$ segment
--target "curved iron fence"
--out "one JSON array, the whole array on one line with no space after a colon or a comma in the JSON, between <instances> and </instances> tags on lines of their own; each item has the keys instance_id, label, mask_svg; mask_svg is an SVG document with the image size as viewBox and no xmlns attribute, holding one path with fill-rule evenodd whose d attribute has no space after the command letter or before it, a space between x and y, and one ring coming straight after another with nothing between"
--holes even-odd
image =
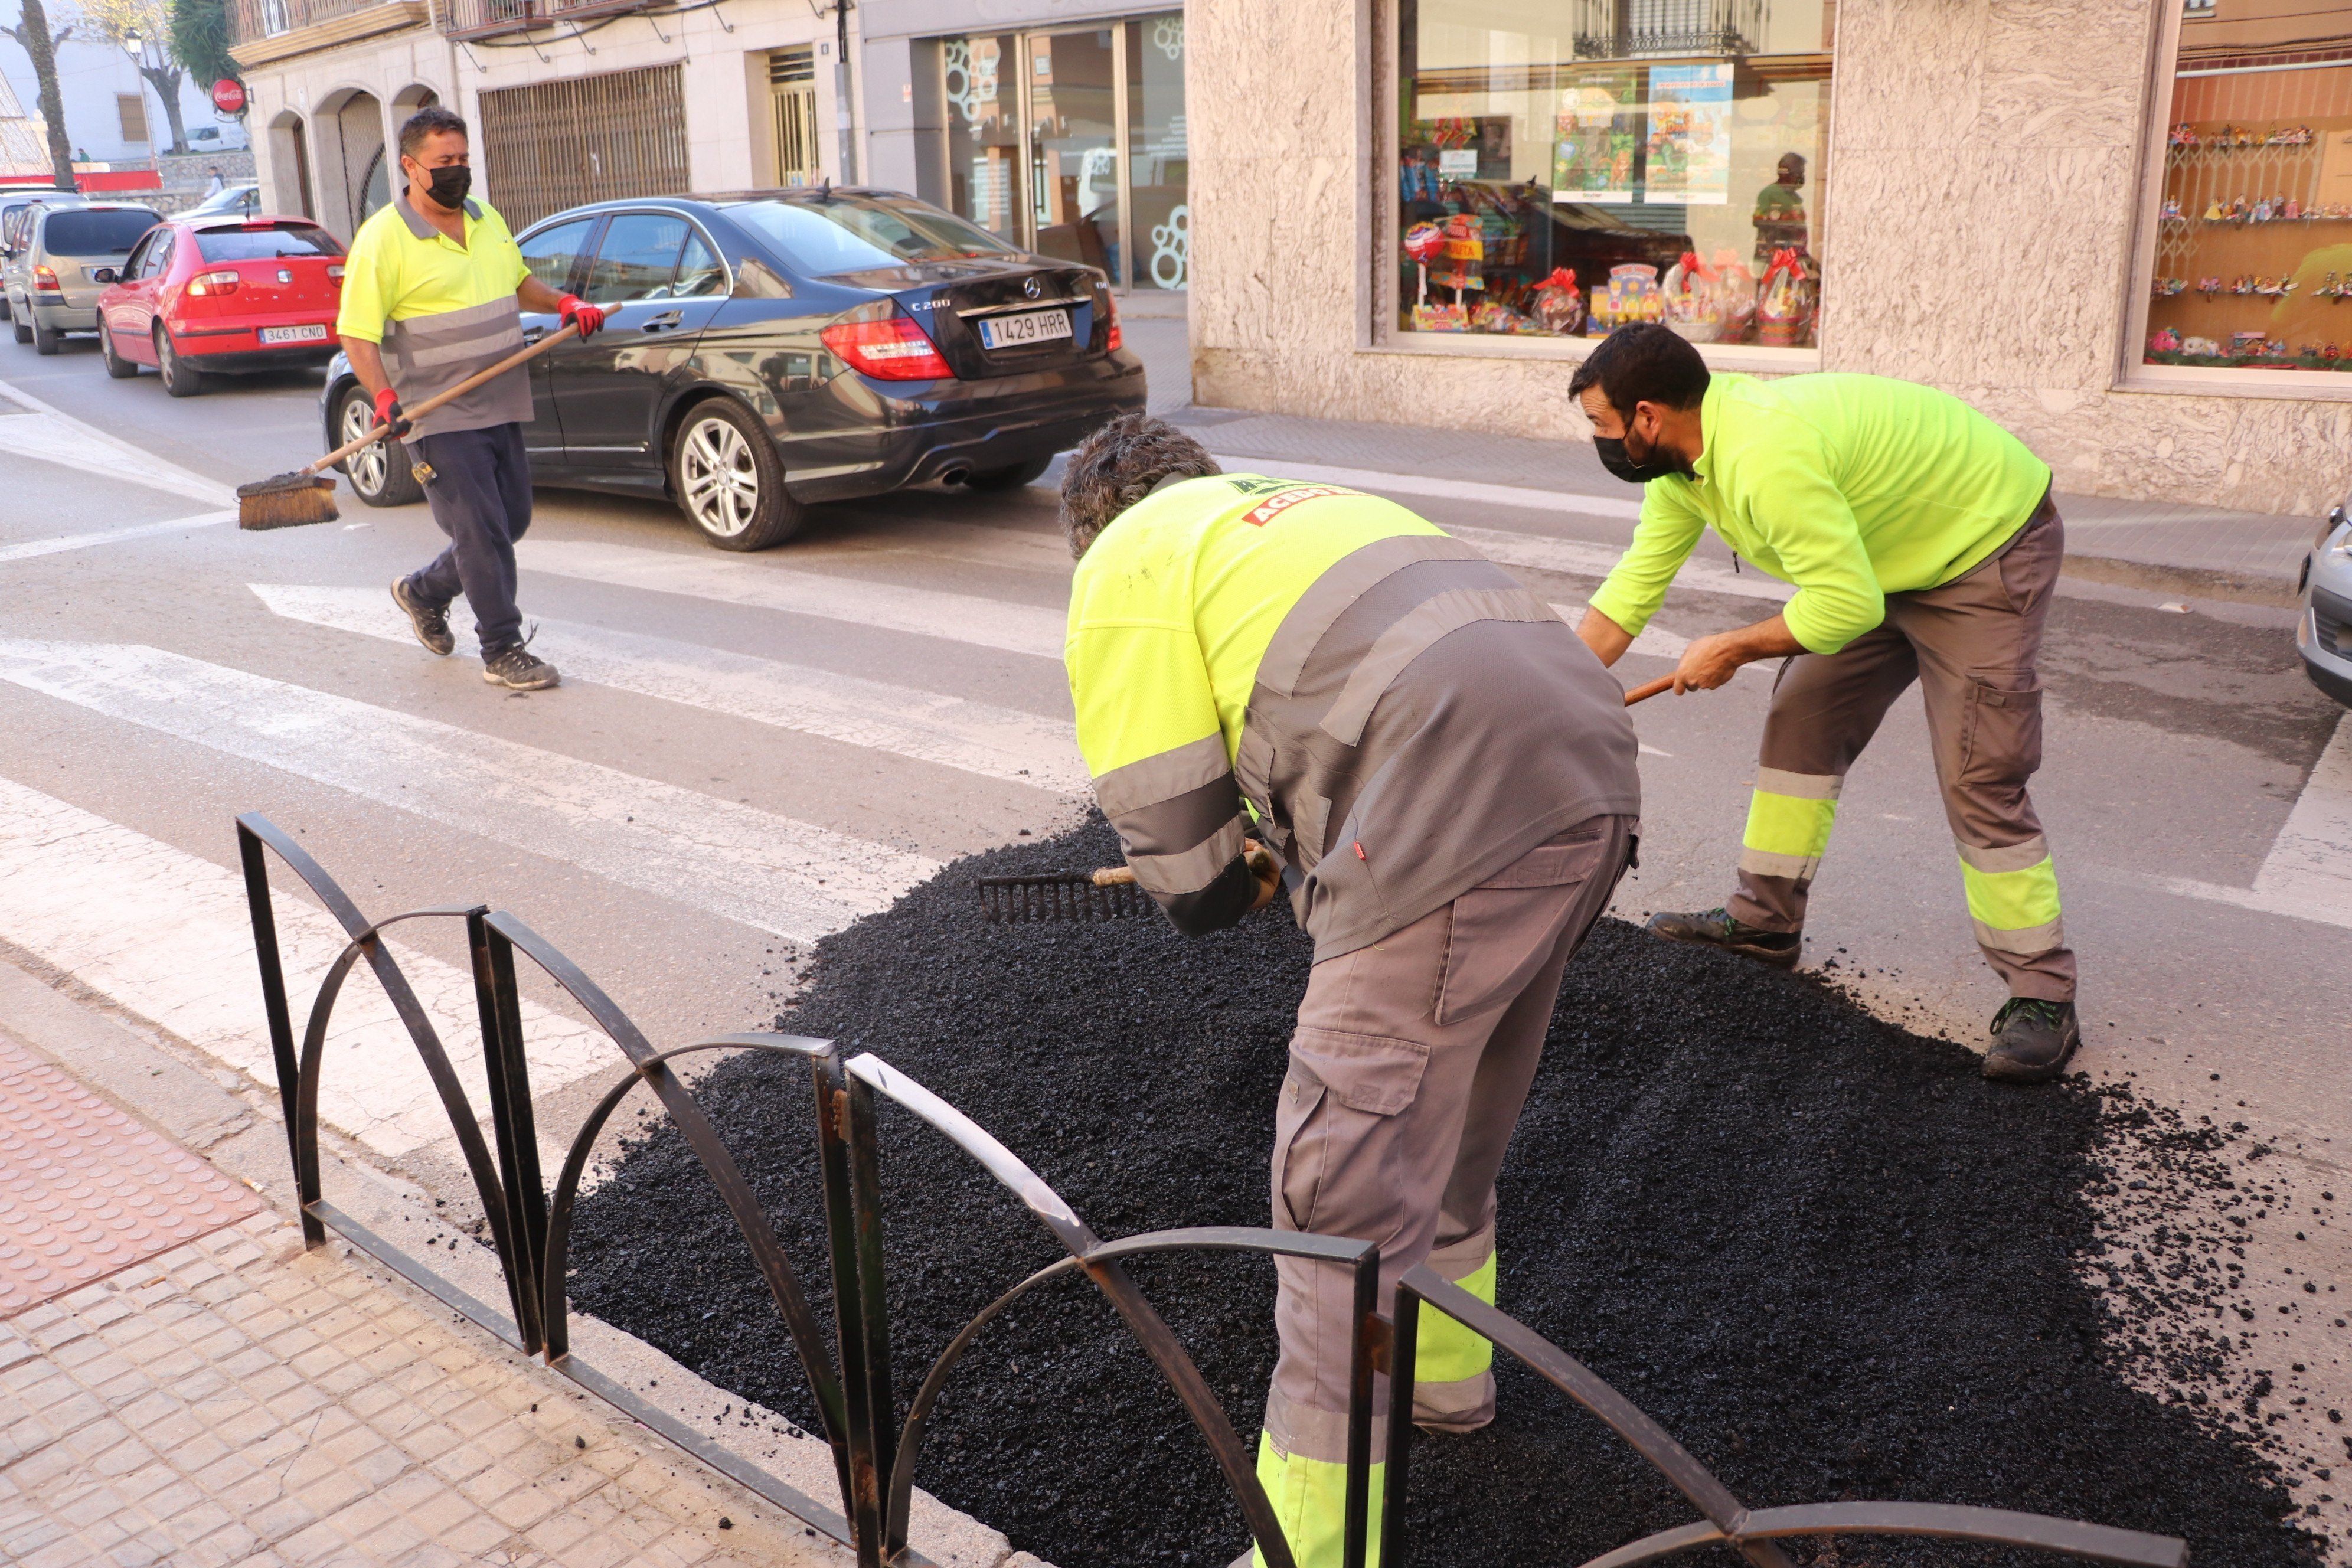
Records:
<instances>
[{"instance_id":1,"label":"curved iron fence","mask_svg":"<svg viewBox=\"0 0 2352 1568\"><path fill-rule=\"evenodd\" d=\"M1959 1538L2147 1568L2185 1568L2187 1543L2173 1538L2000 1510L1925 1503L1848 1502L1749 1510L1649 1416L1557 1345L1422 1266L1405 1272L1396 1289L1392 1319L1380 1311L1378 1250L1365 1241L1252 1227L1186 1227L1105 1241L1017 1155L935 1093L870 1052L843 1060L830 1041L764 1032L728 1035L658 1050L584 972L514 915L478 905L432 906L371 921L307 851L257 813L236 821L304 1240L320 1246L331 1229L527 1355L533 1355L701 1460L854 1550L861 1568L918 1568L928 1562L908 1544L913 1480L932 1413L953 1372L992 1321L1039 1285L1081 1273L1100 1291L1176 1395L1216 1461L1268 1568L1297 1568L1246 1447L1181 1343L1121 1266L1125 1258L1176 1250L1206 1250L1316 1260L1352 1271L1354 1323L1343 1543L1344 1568L1365 1568L1378 1378L1411 1386L1421 1310L1435 1310L1494 1342L1601 1420L1691 1501L1702 1519L1615 1548L1582 1568L1626 1568L1707 1546L1728 1546L1756 1568L1790 1568L1776 1541L1793 1536L1873 1534ZM835 1467L839 1513L706 1437L583 1362L572 1349L564 1286L572 1215L593 1142L630 1091L643 1083L696 1155L742 1235L808 1378ZM325 1038L346 979L362 959L385 991L442 1102L485 1215L508 1293L508 1313L483 1303L322 1196L317 1109ZM875 1095L880 1094L950 1140L1034 1213L1067 1255L1013 1285L971 1320L941 1352L899 1418L890 1369ZM722 1048L797 1057L810 1067L834 1316L832 1345L753 1190L671 1061ZM541 1171L515 963L518 949L583 1009L628 1063L574 1131L551 1200ZM441 919L465 921L482 1040L490 1143L440 1038L381 934L398 922ZM273 853L305 883L349 937L318 985L298 1048L274 917L267 857ZM1389 1401L1381 1510L1384 1563L1402 1568L1411 1554L1404 1513L1413 1431L1410 1397Z\"/></svg>"}]
</instances>

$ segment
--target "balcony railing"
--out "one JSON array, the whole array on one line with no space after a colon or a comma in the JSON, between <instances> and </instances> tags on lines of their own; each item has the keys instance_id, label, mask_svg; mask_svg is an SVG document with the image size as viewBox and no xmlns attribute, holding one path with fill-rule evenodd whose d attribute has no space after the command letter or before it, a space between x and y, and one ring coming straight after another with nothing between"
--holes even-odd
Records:
<instances>
[{"instance_id":1,"label":"balcony railing","mask_svg":"<svg viewBox=\"0 0 2352 1568\"><path fill-rule=\"evenodd\" d=\"M452 38L466 39L519 31L624 12L649 9L668 0L436 0L436 9L442 30Z\"/></svg>"},{"instance_id":2,"label":"balcony railing","mask_svg":"<svg viewBox=\"0 0 2352 1568\"><path fill-rule=\"evenodd\" d=\"M1668 57L1733 57L1756 52L1764 35L1767 0L1579 0L1574 47L1577 58L1596 59Z\"/></svg>"},{"instance_id":3,"label":"balcony railing","mask_svg":"<svg viewBox=\"0 0 2352 1568\"><path fill-rule=\"evenodd\" d=\"M424 26L429 21L426 0L226 0L231 55L247 68L383 33Z\"/></svg>"},{"instance_id":4,"label":"balcony railing","mask_svg":"<svg viewBox=\"0 0 2352 1568\"><path fill-rule=\"evenodd\" d=\"M228 0L227 14L232 44L241 44L279 36L324 22L339 19L381 4L383 0Z\"/></svg>"}]
</instances>

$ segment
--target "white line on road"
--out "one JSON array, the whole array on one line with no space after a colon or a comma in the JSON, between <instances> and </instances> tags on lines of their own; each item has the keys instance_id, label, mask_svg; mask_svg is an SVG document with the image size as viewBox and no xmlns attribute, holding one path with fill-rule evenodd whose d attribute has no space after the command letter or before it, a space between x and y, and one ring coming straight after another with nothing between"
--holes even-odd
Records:
<instances>
[{"instance_id":1,"label":"white line on road","mask_svg":"<svg viewBox=\"0 0 2352 1568\"><path fill-rule=\"evenodd\" d=\"M8 382L0 379L0 395L32 412L0 419L0 449L122 481L190 496L215 506L235 502L233 488L174 464L71 416Z\"/></svg>"},{"instance_id":2,"label":"white line on road","mask_svg":"<svg viewBox=\"0 0 2352 1568\"><path fill-rule=\"evenodd\" d=\"M2352 929L2352 713L2340 721L2249 889L2172 878L2149 878L2152 884L2180 895Z\"/></svg>"},{"instance_id":3,"label":"white line on road","mask_svg":"<svg viewBox=\"0 0 2352 1568\"><path fill-rule=\"evenodd\" d=\"M1282 459L1217 455L1215 460L1225 471L1338 484L1371 492L1435 497L1549 512L1637 520L1643 503L1637 499L1491 484L1429 476L1292 463Z\"/></svg>"},{"instance_id":4,"label":"white line on road","mask_svg":"<svg viewBox=\"0 0 2352 1568\"><path fill-rule=\"evenodd\" d=\"M568 683L574 679L1064 795L1089 794L1090 786L1070 723L1011 709L671 639L562 621L541 621L533 647L561 668ZM278 616L415 647L415 639L408 620L383 589L256 584L251 589Z\"/></svg>"},{"instance_id":5,"label":"white line on road","mask_svg":"<svg viewBox=\"0 0 2352 1568\"><path fill-rule=\"evenodd\" d=\"M935 861L754 808L557 753L143 646L0 639L0 678L100 713L284 771L532 853L568 861L601 877L798 941L808 942L887 907L903 890L939 870Z\"/></svg>"},{"instance_id":6,"label":"white line on road","mask_svg":"<svg viewBox=\"0 0 2352 1568\"><path fill-rule=\"evenodd\" d=\"M277 1084L242 878L221 866L8 780L0 783L0 935L268 1088ZM363 963L345 984L324 1050L320 1102L321 1120L383 1153L395 1156L450 1136L448 1121L405 1029ZM470 973L392 943L394 952L466 1084L478 1115L486 1110L476 995ZM616 1047L591 1027L525 1000L521 1007L534 1094L544 1093L591 1073L625 1065ZM320 976L346 944L341 926L306 900L281 895L274 904L298 1039ZM221 843L233 843L224 821Z\"/></svg>"},{"instance_id":7,"label":"white line on road","mask_svg":"<svg viewBox=\"0 0 2352 1568\"><path fill-rule=\"evenodd\" d=\"M518 562L526 570L616 585L837 620L950 640L1060 661L1066 619L1064 610L812 572L705 552L689 553L584 542L527 540L518 545Z\"/></svg>"},{"instance_id":8,"label":"white line on road","mask_svg":"<svg viewBox=\"0 0 2352 1568\"><path fill-rule=\"evenodd\" d=\"M1447 532L1475 547L1497 563L1594 578L1605 578L1624 552L1621 547L1538 536L1480 527L1446 526ZM1686 560L1675 577L1675 587L1783 603L1794 595L1794 587L1755 570L1735 571L1706 561Z\"/></svg>"},{"instance_id":9,"label":"white line on road","mask_svg":"<svg viewBox=\"0 0 2352 1568\"><path fill-rule=\"evenodd\" d=\"M238 512L227 510L117 530L52 537L0 547L0 563L113 543L236 521Z\"/></svg>"}]
</instances>

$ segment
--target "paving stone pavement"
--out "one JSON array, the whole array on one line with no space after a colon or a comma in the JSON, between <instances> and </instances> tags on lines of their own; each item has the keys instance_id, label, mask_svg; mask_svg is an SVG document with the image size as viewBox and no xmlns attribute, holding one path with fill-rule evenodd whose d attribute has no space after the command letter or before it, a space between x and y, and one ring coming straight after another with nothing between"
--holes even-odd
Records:
<instances>
[{"instance_id":1,"label":"paving stone pavement","mask_svg":"<svg viewBox=\"0 0 2352 1568\"><path fill-rule=\"evenodd\" d=\"M852 1561L847 1552L705 1471L435 1305L351 1259L341 1244L306 1253L292 1224L264 1212L0 1322L0 1561L18 1568L232 1568L356 1564L384 1568L451 1568L485 1563L583 1568L827 1568Z\"/></svg>"}]
</instances>

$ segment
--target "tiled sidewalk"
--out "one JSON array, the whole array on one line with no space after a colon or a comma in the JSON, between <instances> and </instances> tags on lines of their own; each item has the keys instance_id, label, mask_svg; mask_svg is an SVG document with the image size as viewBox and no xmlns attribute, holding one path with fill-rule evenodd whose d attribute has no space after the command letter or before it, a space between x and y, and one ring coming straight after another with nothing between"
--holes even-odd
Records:
<instances>
[{"instance_id":1,"label":"tiled sidewalk","mask_svg":"<svg viewBox=\"0 0 2352 1568\"><path fill-rule=\"evenodd\" d=\"M0 1322L0 1562L33 1568L331 1564L437 1568L488 1564L793 1567L848 1562L848 1554L681 1459L648 1435L623 1429L576 1391L345 1260L341 1246L306 1253L292 1225L264 1213Z\"/></svg>"}]
</instances>

